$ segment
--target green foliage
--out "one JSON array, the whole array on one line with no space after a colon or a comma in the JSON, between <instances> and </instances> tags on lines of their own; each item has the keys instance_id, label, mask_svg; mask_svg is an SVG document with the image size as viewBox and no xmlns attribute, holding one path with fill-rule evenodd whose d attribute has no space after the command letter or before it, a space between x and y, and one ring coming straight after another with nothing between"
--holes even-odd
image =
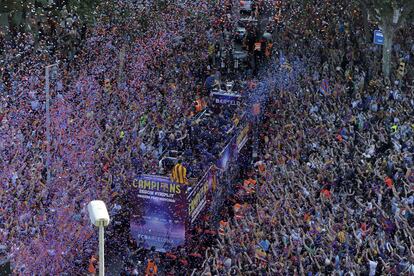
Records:
<instances>
[{"instance_id":1,"label":"green foliage","mask_svg":"<svg viewBox=\"0 0 414 276\"><path fill-rule=\"evenodd\" d=\"M83 21L86 23L91 24L95 19L97 15L96 10L101 1L99 0L69 0L69 5L68 5L72 12L73 12L78 15L81 19Z\"/></svg>"},{"instance_id":2,"label":"green foliage","mask_svg":"<svg viewBox=\"0 0 414 276\"><path fill-rule=\"evenodd\" d=\"M385 78L389 78L391 72L392 50L391 52L395 32L400 28L404 27L404 26L413 22L414 8L414 0L357 0L361 5L363 9L368 9L372 15L374 15L382 28L384 35L384 41L382 63L382 68Z\"/></svg>"},{"instance_id":3,"label":"green foliage","mask_svg":"<svg viewBox=\"0 0 414 276\"><path fill-rule=\"evenodd\" d=\"M44 21L47 19L54 19L59 21L64 15L64 8L70 13L74 13L80 18L83 23L91 24L94 20L96 16L96 8L101 2L101 0L4 0L4 4L0 5L0 14L4 14L11 15L12 21L7 23L17 25L29 23L25 22L26 16L21 15L28 14L40 21Z\"/></svg>"},{"instance_id":4,"label":"green foliage","mask_svg":"<svg viewBox=\"0 0 414 276\"><path fill-rule=\"evenodd\" d=\"M400 11L400 15L399 19L397 23L395 23L397 28L402 26L407 23L412 23L414 19L414 0L356 0L364 6L362 7L369 9L371 13L375 15L380 22L390 24L393 18L395 9Z\"/></svg>"}]
</instances>

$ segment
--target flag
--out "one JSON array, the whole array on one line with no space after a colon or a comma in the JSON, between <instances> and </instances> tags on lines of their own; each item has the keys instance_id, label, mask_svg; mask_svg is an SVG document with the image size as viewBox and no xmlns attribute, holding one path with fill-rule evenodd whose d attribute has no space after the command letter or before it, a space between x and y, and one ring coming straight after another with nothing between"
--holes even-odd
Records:
<instances>
[{"instance_id":1,"label":"flag","mask_svg":"<svg viewBox=\"0 0 414 276\"><path fill-rule=\"evenodd\" d=\"M326 96L332 94L332 92L330 88L328 80L324 79L323 79L320 86L319 91L323 96Z\"/></svg>"},{"instance_id":2,"label":"flag","mask_svg":"<svg viewBox=\"0 0 414 276\"><path fill-rule=\"evenodd\" d=\"M172 174L171 179L176 182L182 184L187 184L188 182L186 175L186 169L179 161L174 167L172 171Z\"/></svg>"},{"instance_id":3,"label":"flag","mask_svg":"<svg viewBox=\"0 0 414 276\"><path fill-rule=\"evenodd\" d=\"M267 255L267 253L263 251L264 250L260 247L256 247L255 253L255 257L264 261L266 261L266 259L265 259Z\"/></svg>"},{"instance_id":4,"label":"flag","mask_svg":"<svg viewBox=\"0 0 414 276\"><path fill-rule=\"evenodd\" d=\"M268 251L270 246L270 242L267 240L261 240L259 244L259 245L263 250L263 251L267 252Z\"/></svg>"}]
</instances>

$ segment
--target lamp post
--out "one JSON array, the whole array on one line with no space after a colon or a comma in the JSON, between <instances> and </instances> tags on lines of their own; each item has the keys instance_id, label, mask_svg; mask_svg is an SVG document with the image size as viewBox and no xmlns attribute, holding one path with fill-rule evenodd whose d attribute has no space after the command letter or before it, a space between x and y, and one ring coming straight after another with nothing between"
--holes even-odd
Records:
<instances>
[{"instance_id":1,"label":"lamp post","mask_svg":"<svg viewBox=\"0 0 414 276\"><path fill-rule=\"evenodd\" d=\"M260 108L260 103L255 103L254 105L253 103L253 108L252 112L254 116L253 138L253 151L252 156L254 160L258 155L259 141L259 116L261 111Z\"/></svg>"},{"instance_id":2,"label":"lamp post","mask_svg":"<svg viewBox=\"0 0 414 276\"><path fill-rule=\"evenodd\" d=\"M99 274L100 276L104 276L104 267L105 269L104 262L104 226L102 221L99 227Z\"/></svg>"},{"instance_id":3,"label":"lamp post","mask_svg":"<svg viewBox=\"0 0 414 276\"><path fill-rule=\"evenodd\" d=\"M51 174L50 169L50 163L51 159L50 152L51 139L50 130L51 121L50 116L50 72L51 68L59 66L58 65L58 63L54 63L56 64L52 64L45 67L45 82L46 104L46 127L47 149L47 155L46 164L47 176L46 183L48 187L50 183Z\"/></svg>"},{"instance_id":4,"label":"lamp post","mask_svg":"<svg viewBox=\"0 0 414 276\"><path fill-rule=\"evenodd\" d=\"M88 211L91 222L95 226L99 227L99 276L104 276L104 228L108 225L110 220L108 212L106 206L104 202L100 200L92 200L88 205Z\"/></svg>"}]
</instances>

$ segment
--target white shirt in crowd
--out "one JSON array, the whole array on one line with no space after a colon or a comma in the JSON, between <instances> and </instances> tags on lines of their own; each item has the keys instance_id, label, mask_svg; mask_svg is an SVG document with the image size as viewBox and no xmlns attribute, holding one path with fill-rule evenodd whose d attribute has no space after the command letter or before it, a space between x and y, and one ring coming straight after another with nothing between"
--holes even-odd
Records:
<instances>
[{"instance_id":1,"label":"white shirt in crowd","mask_svg":"<svg viewBox=\"0 0 414 276\"><path fill-rule=\"evenodd\" d=\"M369 276L375 276L376 272L376 267L377 269L378 262L373 261L369 260L369 270L370 268Z\"/></svg>"}]
</instances>

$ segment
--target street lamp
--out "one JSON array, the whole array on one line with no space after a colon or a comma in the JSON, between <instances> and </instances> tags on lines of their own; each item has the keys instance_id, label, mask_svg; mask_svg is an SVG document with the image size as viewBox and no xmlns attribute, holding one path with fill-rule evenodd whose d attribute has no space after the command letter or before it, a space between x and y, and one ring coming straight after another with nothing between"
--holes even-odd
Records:
<instances>
[{"instance_id":1,"label":"street lamp","mask_svg":"<svg viewBox=\"0 0 414 276\"><path fill-rule=\"evenodd\" d=\"M56 68L58 67L58 63L54 63L56 64L47 65L45 68L45 81L46 103L46 126L47 148L47 156L46 163L47 175L47 179L46 183L49 188L51 176L50 168L51 156L50 151L51 151L50 147L51 143L50 126L51 125L50 112L50 73L51 69Z\"/></svg>"},{"instance_id":2,"label":"street lamp","mask_svg":"<svg viewBox=\"0 0 414 276\"><path fill-rule=\"evenodd\" d=\"M93 200L87 206L90 219L92 224L99 227L99 276L104 276L104 228L108 225L110 220L108 212L106 206L104 202L100 200Z\"/></svg>"}]
</instances>

